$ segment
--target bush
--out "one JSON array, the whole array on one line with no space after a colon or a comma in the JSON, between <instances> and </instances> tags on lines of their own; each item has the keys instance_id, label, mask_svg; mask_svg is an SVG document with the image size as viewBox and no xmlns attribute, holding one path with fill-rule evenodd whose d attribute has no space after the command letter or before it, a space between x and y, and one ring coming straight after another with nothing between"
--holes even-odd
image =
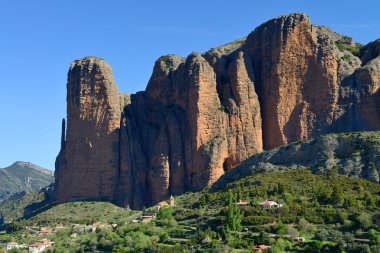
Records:
<instances>
[{"instance_id":1,"label":"bush","mask_svg":"<svg viewBox=\"0 0 380 253\"><path fill-rule=\"evenodd\" d=\"M308 232L311 228L310 224L306 219L302 218L301 218L298 223L298 230L306 232Z\"/></svg>"},{"instance_id":2,"label":"bush","mask_svg":"<svg viewBox=\"0 0 380 253\"><path fill-rule=\"evenodd\" d=\"M346 246L346 251L349 253L366 253L370 252L370 248L367 244L363 244L351 243Z\"/></svg>"},{"instance_id":3,"label":"bush","mask_svg":"<svg viewBox=\"0 0 380 253\"><path fill-rule=\"evenodd\" d=\"M174 211L172 207L168 206L164 206L162 207L161 207L157 215L157 219L160 220L169 220L173 218L173 215Z\"/></svg>"},{"instance_id":4,"label":"bush","mask_svg":"<svg viewBox=\"0 0 380 253\"><path fill-rule=\"evenodd\" d=\"M362 213L358 216L357 216L356 220L358 227L365 229L367 229L372 226L372 219L370 215L366 213Z\"/></svg>"},{"instance_id":5,"label":"bush","mask_svg":"<svg viewBox=\"0 0 380 253\"><path fill-rule=\"evenodd\" d=\"M316 240L312 242L306 247L306 251L308 252L312 252L314 253L316 252L320 252L323 247L323 242L321 241Z\"/></svg>"},{"instance_id":6,"label":"bush","mask_svg":"<svg viewBox=\"0 0 380 253\"><path fill-rule=\"evenodd\" d=\"M339 41L337 41L336 44L339 50L343 52L345 50L349 51L350 52L354 55L358 57L360 56L360 48L358 47L350 46L352 45Z\"/></svg>"},{"instance_id":7,"label":"bush","mask_svg":"<svg viewBox=\"0 0 380 253\"><path fill-rule=\"evenodd\" d=\"M275 221L275 217L269 216L248 216L243 218L242 225L249 226L258 225L262 225L270 223L272 223Z\"/></svg>"},{"instance_id":8,"label":"bush","mask_svg":"<svg viewBox=\"0 0 380 253\"><path fill-rule=\"evenodd\" d=\"M342 232L341 232L337 230L330 230L329 233L329 237L331 241L336 242L343 237L343 236Z\"/></svg>"},{"instance_id":9,"label":"bush","mask_svg":"<svg viewBox=\"0 0 380 253\"><path fill-rule=\"evenodd\" d=\"M314 239L317 240L322 241L326 241L328 237L328 231L324 229L322 229L317 233L315 234Z\"/></svg>"},{"instance_id":10,"label":"bush","mask_svg":"<svg viewBox=\"0 0 380 253\"><path fill-rule=\"evenodd\" d=\"M288 227L287 232L287 233L292 241L295 240L293 239L299 235L299 234L298 230L292 227Z\"/></svg>"}]
</instances>

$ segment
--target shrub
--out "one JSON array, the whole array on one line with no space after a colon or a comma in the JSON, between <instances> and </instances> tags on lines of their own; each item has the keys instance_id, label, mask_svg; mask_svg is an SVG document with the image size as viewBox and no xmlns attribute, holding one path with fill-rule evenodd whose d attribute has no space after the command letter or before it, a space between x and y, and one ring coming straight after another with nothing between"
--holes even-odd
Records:
<instances>
[{"instance_id":1,"label":"shrub","mask_svg":"<svg viewBox=\"0 0 380 253\"><path fill-rule=\"evenodd\" d=\"M302 218L301 218L298 223L298 226L297 226L300 231L308 232L311 228L310 224L306 219Z\"/></svg>"},{"instance_id":2,"label":"shrub","mask_svg":"<svg viewBox=\"0 0 380 253\"><path fill-rule=\"evenodd\" d=\"M366 213L362 213L358 216L357 216L356 220L358 227L365 229L368 229L371 225L372 227L372 219L370 215Z\"/></svg>"},{"instance_id":3,"label":"shrub","mask_svg":"<svg viewBox=\"0 0 380 253\"><path fill-rule=\"evenodd\" d=\"M342 52L345 50L349 51L350 52L354 55L358 57L360 56L360 48L358 47L352 46L349 44L345 43L341 41L337 41L336 44L339 50Z\"/></svg>"},{"instance_id":4,"label":"shrub","mask_svg":"<svg viewBox=\"0 0 380 253\"><path fill-rule=\"evenodd\" d=\"M243 218L242 224L246 226L260 225L269 224L267 223L272 223L275 221L275 217L269 216L248 216Z\"/></svg>"},{"instance_id":5,"label":"shrub","mask_svg":"<svg viewBox=\"0 0 380 253\"><path fill-rule=\"evenodd\" d=\"M174 211L172 207L168 206L164 206L162 207L161 207L157 215L157 219L160 220L169 220L173 218L173 215Z\"/></svg>"},{"instance_id":6,"label":"shrub","mask_svg":"<svg viewBox=\"0 0 380 253\"><path fill-rule=\"evenodd\" d=\"M317 233L315 234L314 239L317 240L322 241L326 241L328 236L328 231L326 229L322 229Z\"/></svg>"},{"instance_id":7,"label":"shrub","mask_svg":"<svg viewBox=\"0 0 380 253\"><path fill-rule=\"evenodd\" d=\"M292 227L288 227L287 232L287 233L292 241L293 241L295 237L297 237L299 233L298 230Z\"/></svg>"},{"instance_id":8,"label":"shrub","mask_svg":"<svg viewBox=\"0 0 380 253\"><path fill-rule=\"evenodd\" d=\"M346 249L347 252L350 253L366 253L370 252L370 247L366 244L350 243L352 244L347 244Z\"/></svg>"}]
</instances>

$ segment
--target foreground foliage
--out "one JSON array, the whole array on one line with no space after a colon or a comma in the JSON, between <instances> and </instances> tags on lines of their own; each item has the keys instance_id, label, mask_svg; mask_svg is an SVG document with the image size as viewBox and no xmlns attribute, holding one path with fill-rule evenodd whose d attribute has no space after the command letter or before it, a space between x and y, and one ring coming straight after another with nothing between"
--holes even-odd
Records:
<instances>
[{"instance_id":1,"label":"foreground foliage","mask_svg":"<svg viewBox=\"0 0 380 253\"><path fill-rule=\"evenodd\" d=\"M312 174L307 170L294 170L283 173L260 174L227 184L223 189L212 192L208 190L198 193L190 193L176 197L176 207L163 207L157 212L153 207L139 212L117 207L110 203L100 202L74 202L56 206L29 219L12 222L0 236L0 242L4 245L11 240L21 243L29 243L47 237L55 243L49 252L250 252L254 244L266 244L273 247L268 252L379 252L380 244L379 222L380 218L380 185L369 181L340 176L333 169L329 175L321 176ZM264 199L273 200L284 205L279 208L263 208L257 204ZM131 222L144 214L149 216L155 213L156 217L148 223ZM42 227L53 229L51 234L41 236L30 231L38 231ZM304 237L306 242L295 242L295 237ZM240 201L249 203L244 206L235 205ZM87 228L92 224L93 230ZM60 230L54 230L58 225Z\"/></svg>"}]
</instances>

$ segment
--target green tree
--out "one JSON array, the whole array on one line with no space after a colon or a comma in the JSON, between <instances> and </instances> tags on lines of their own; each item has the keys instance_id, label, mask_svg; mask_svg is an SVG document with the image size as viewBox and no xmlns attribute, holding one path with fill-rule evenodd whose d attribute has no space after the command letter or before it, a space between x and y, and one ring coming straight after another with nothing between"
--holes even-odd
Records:
<instances>
[{"instance_id":1,"label":"green tree","mask_svg":"<svg viewBox=\"0 0 380 253\"><path fill-rule=\"evenodd\" d=\"M174 211L172 207L168 206L164 206L162 207L161 207L157 215L157 219L162 220L169 220L173 218L173 215Z\"/></svg>"},{"instance_id":2,"label":"green tree","mask_svg":"<svg viewBox=\"0 0 380 253\"><path fill-rule=\"evenodd\" d=\"M357 224L360 228L367 229L372 226L372 222L371 215L370 215L366 213L361 213L356 219Z\"/></svg>"},{"instance_id":3,"label":"green tree","mask_svg":"<svg viewBox=\"0 0 380 253\"><path fill-rule=\"evenodd\" d=\"M280 183L278 185L277 192L278 194L282 194L285 193L285 188L284 184Z\"/></svg>"},{"instance_id":4,"label":"green tree","mask_svg":"<svg viewBox=\"0 0 380 253\"><path fill-rule=\"evenodd\" d=\"M291 242L289 242L289 241L282 238L278 238L280 239L277 239L274 245L273 246L273 247L276 253L277 252L286 252L284 251L292 246Z\"/></svg>"},{"instance_id":5,"label":"green tree","mask_svg":"<svg viewBox=\"0 0 380 253\"><path fill-rule=\"evenodd\" d=\"M314 241L309 245L308 250L310 252L320 252L323 247L323 242L321 241L316 240Z\"/></svg>"},{"instance_id":6,"label":"green tree","mask_svg":"<svg viewBox=\"0 0 380 253\"><path fill-rule=\"evenodd\" d=\"M311 228L310 224L306 219L302 218L299 221L297 226L299 231L308 232L309 232L309 231Z\"/></svg>"},{"instance_id":7,"label":"green tree","mask_svg":"<svg viewBox=\"0 0 380 253\"><path fill-rule=\"evenodd\" d=\"M370 239L372 244L377 245L379 245L380 247L380 230L379 232L374 229L370 229L368 232L369 236L369 240Z\"/></svg>"},{"instance_id":8,"label":"green tree","mask_svg":"<svg viewBox=\"0 0 380 253\"><path fill-rule=\"evenodd\" d=\"M335 205L336 205L340 204L343 200L344 195L341 187L339 183L334 183L333 188L333 190L331 196L331 203Z\"/></svg>"},{"instance_id":9,"label":"green tree","mask_svg":"<svg viewBox=\"0 0 380 253\"><path fill-rule=\"evenodd\" d=\"M267 244L269 240L269 238L266 232L262 231L258 234L260 235L256 238L256 244Z\"/></svg>"},{"instance_id":10,"label":"green tree","mask_svg":"<svg viewBox=\"0 0 380 253\"><path fill-rule=\"evenodd\" d=\"M229 231L237 231L241 229L241 225L242 215L239 208L236 204L236 195L230 190L229 189L228 196L228 203L227 220L226 229Z\"/></svg>"},{"instance_id":11,"label":"green tree","mask_svg":"<svg viewBox=\"0 0 380 253\"><path fill-rule=\"evenodd\" d=\"M293 239L299 235L299 234L298 230L292 227L288 227L287 229L287 233L292 241L295 240Z\"/></svg>"},{"instance_id":12,"label":"green tree","mask_svg":"<svg viewBox=\"0 0 380 253\"><path fill-rule=\"evenodd\" d=\"M19 222L13 222L9 224L6 227L6 231L9 235L10 234L14 232L22 230L23 227L21 223Z\"/></svg>"}]
</instances>

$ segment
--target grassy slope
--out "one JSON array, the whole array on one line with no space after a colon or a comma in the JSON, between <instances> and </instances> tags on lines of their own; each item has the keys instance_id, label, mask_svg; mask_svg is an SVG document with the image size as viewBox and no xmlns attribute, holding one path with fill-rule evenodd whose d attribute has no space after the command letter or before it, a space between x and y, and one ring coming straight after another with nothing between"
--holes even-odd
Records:
<instances>
[{"instance_id":1,"label":"grassy slope","mask_svg":"<svg viewBox=\"0 0 380 253\"><path fill-rule=\"evenodd\" d=\"M119 207L111 203L107 202L71 202L52 207L52 208L33 217L29 220L36 222L41 222L53 224L65 224L67 225L72 223L87 224L92 224L96 222L109 223L118 223L127 221L130 216L137 211L131 211L129 212L124 208Z\"/></svg>"}]
</instances>

